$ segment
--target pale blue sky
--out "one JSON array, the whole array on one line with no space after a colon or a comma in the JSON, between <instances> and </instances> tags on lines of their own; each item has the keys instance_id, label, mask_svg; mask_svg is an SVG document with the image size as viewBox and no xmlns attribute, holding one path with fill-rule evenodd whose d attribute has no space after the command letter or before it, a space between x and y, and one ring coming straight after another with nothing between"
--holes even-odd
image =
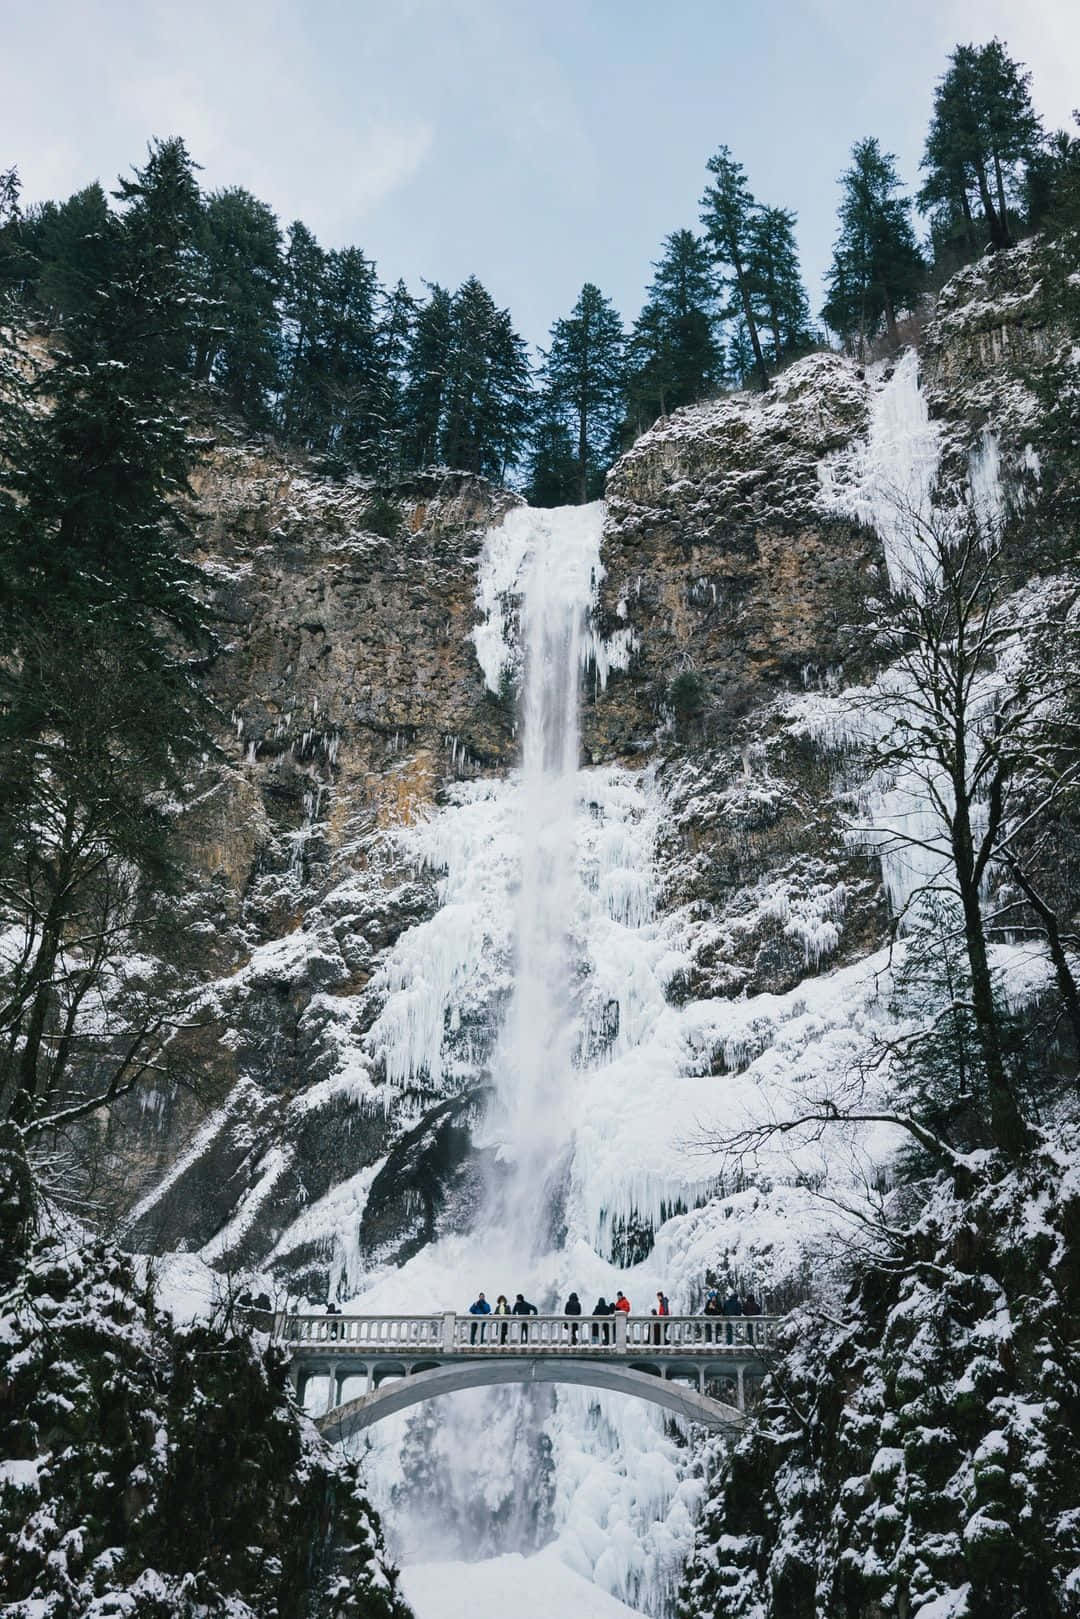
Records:
<instances>
[{"instance_id":1,"label":"pale blue sky","mask_svg":"<svg viewBox=\"0 0 1080 1619\"><path fill-rule=\"evenodd\" d=\"M1033 70L1036 103L1050 125L1064 125L1080 96L1080 2L1071 0L648 0L402 0L382 5L350 0L38 0L6 18L0 74L0 167L17 162L27 199L64 195L96 176L106 183L141 157L148 136L181 133L204 168L205 185L243 184L274 206L283 224L302 216L328 246L354 242L377 260L384 280L403 274L418 291L421 276L455 285L475 271L531 341L542 341L553 318L566 312L585 278L597 282L632 320L664 234L695 223L707 158L720 142L732 146L760 199L797 209L804 265L815 305L833 237L837 180L853 140L872 133L899 156L905 180L915 181L934 85L953 43L999 36Z\"/></svg>"}]
</instances>

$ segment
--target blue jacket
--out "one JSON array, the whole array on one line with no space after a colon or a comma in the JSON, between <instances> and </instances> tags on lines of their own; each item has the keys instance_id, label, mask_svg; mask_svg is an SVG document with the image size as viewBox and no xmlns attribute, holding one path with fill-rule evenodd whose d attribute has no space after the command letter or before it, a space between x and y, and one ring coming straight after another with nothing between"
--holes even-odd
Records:
<instances>
[{"instance_id":1,"label":"blue jacket","mask_svg":"<svg viewBox=\"0 0 1080 1619\"><path fill-rule=\"evenodd\" d=\"M491 1313L491 1307L486 1299L474 1302L469 1308L469 1313L475 1315L485 1315Z\"/></svg>"}]
</instances>

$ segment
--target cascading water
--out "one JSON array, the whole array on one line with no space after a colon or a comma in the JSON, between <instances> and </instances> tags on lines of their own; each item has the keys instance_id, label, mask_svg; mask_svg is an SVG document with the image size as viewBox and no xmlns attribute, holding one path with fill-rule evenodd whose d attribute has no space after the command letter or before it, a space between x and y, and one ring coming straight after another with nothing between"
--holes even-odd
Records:
<instances>
[{"instance_id":1,"label":"cascading water","mask_svg":"<svg viewBox=\"0 0 1080 1619\"><path fill-rule=\"evenodd\" d=\"M493 1061L494 1105L490 1123L507 1163L493 1225L506 1232L523 1263L550 1237L560 1161L565 1159L576 1041L573 991L577 953L572 933L579 912L577 859L580 732L578 710L586 621L595 590L603 507L597 506L528 513L532 544L525 557L521 613L523 652L523 741L518 803L522 871L516 897L514 991Z\"/></svg>"}]
</instances>

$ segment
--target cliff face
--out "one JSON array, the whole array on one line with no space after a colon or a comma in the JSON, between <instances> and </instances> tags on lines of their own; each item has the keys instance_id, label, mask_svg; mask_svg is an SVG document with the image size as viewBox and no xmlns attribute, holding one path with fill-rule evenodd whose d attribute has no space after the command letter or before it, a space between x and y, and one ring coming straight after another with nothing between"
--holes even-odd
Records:
<instances>
[{"instance_id":1,"label":"cliff face","mask_svg":"<svg viewBox=\"0 0 1080 1619\"><path fill-rule=\"evenodd\" d=\"M124 1134L102 1142L107 1195L131 1211L126 1241L141 1248L198 1247L213 1263L271 1266L286 1284L320 1295L328 1279L325 1227L307 1216L317 1203L356 1231L357 1253L392 1258L412 1251L467 1210L478 1166L469 1139L503 991L497 985L445 1023L445 1049L461 1058L439 1077L392 1085L370 1034L387 1001L387 953L438 908L438 870L418 864L399 837L463 782L499 776L516 760L514 683L488 690L472 638L483 536L517 498L460 475L436 473L387 494L355 481L336 485L262 447L222 441L199 474L192 517L196 553L218 612L224 649L208 676L222 716L224 755L193 788L179 820L196 880L188 925L204 979L206 1027L185 1037L200 1097L166 1090L128 1111ZM904 381L894 361L868 367L822 353L791 366L766 398L737 395L679 413L644 436L610 474L597 629L628 651L627 666L589 685L582 730L587 759L637 770L648 761L665 805L655 845L661 912L688 917L684 961L667 988L672 1001L788 992L826 967L857 961L886 936L887 913L877 867L847 843L832 799L829 761L786 718L791 695L836 688L869 669L864 601L883 590L888 549L867 518L864 461L886 390ZM1028 476L1037 411L1023 369L1050 341L1025 249L959 276L941 297L921 349L922 404L944 476L982 481L988 500Z\"/></svg>"}]
</instances>

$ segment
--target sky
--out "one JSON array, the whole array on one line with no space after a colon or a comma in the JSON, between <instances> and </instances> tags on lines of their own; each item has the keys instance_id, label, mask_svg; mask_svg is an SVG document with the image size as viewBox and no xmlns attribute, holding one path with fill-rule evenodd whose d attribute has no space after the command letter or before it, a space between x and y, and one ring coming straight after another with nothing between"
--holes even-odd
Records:
<instances>
[{"instance_id":1,"label":"sky","mask_svg":"<svg viewBox=\"0 0 1080 1619\"><path fill-rule=\"evenodd\" d=\"M143 159L149 137L181 134L202 167L205 188L242 185L273 206L283 225L300 216L327 246L358 245L377 262L384 282L402 276L417 293L426 278L454 286L475 272L531 342L542 343L553 319L569 311L584 280L596 282L630 322L637 313L664 235L696 222L708 157L724 143L743 164L758 200L795 209L804 269L815 309L831 253L839 177L854 141L872 133L897 156L904 181L914 186L935 85L955 42L1000 37L1032 71L1034 103L1050 127L1064 127L1080 97L1080 2L1074 0L544 0L58 0L10 8L0 50L0 169L17 164L25 202L63 196L96 178L107 185Z\"/></svg>"}]
</instances>

